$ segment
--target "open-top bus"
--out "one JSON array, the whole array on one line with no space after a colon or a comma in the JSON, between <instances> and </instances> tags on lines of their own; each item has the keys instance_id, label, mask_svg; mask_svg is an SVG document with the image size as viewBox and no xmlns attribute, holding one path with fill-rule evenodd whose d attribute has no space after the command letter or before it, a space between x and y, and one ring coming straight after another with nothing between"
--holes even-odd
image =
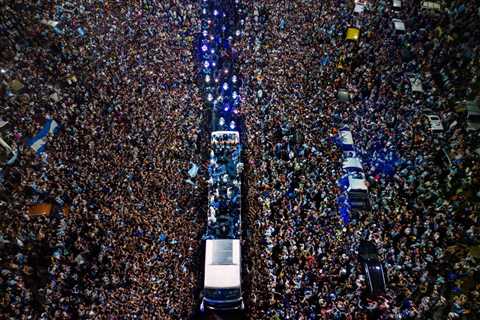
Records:
<instances>
[{"instance_id":1,"label":"open-top bus","mask_svg":"<svg viewBox=\"0 0 480 320\"><path fill-rule=\"evenodd\" d=\"M243 166L240 159L241 148L239 135L238 131L213 131L211 137L211 146L209 170L209 205L207 230L204 237L205 241L205 260L203 297L201 305L201 312L207 309L220 310L236 310L244 308L241 287L241 248L240 244L241 228L241 174Z\"/></svg>"}]
</instances>

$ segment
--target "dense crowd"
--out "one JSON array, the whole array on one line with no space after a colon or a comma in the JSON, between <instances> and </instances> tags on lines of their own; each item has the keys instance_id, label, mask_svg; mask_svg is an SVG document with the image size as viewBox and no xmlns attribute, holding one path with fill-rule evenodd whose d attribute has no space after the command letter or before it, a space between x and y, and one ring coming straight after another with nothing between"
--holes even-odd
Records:
<instances>
[{"instance_id":1,"label":"dense crowd","mask_svg":"<svg viewBox=\"0 0 480 320\"><path fill-rule=\"evenodd\" d=\"M209 179L210 189L208 203L209 209L207 230L205 239L239 239L241 236L241 220L240 212L241 200L241 164L239 161L241 150L238 139L238 135L230 134L221 134L221 139L215 138L215 142L212 146L212 153L209 169Z\"/></svg>"},{"instance_id":2,"label":"dense crowd","mask_svg":"<svg viewBox=\"0 0 480 320\"><path fill-rule=\"evenodd\" d=\"M353 3L333 0L251 3L248 10L253 16L246 24L241 66L246 85L242 93L247 99L243 104L246 122L248 173L248 226L251 230L247 266L251 288L249 292L251 319L475 319L480 311L479 301L478 222L480 172L477 133L465 131L465 116L454 112L455 102L478 98L479 45L474 39L478 36L479 12L474 3L467 1L448 1L442 12L422 11L420 1L402 1L402 9L395 13L391 1L367 1L366 11L359 15L353 12ZM350 222L345 223L337 209L342 156L337 144L338 130L345 124L350 126L368 181L372 209L351 212ZM388 278L388 292L378 297L370 297L364 273L358 260L358 245L364 239L375 244L386 267ZM439 115L445 126L443 134L433 133L425 116L429 111ZM414 93L408 79L410 73L421 74L424 93ZM360 29L359 41L345 39L348 26ZM406 33L395 33L392 18L404 19ZM350 101L338 100L340 90L349 91Z\"/></svg>"},{"instance_id":3,"label":"dense crowd","mask_svg":"<svg viewBox=\"0 0 480 320\"><path fill-rule=\"evenodd\" d=\"M479 227L480 175L478 133L466 130L464 115L456 111L465 99L478 101L480 53L478 41L480 12L473 1L446 0L442 11L424 11L418 1L403 1L401 9L394 11L391 1L368 0L364 14L353 14L353 3L338 0L246 1L242 35L231 44L242 83L239 117L244 118L246 198L244 216L244 292L248 319L474 319L480 312ZM125 2L89 1L33 4L0 0L0 115L2 136L19 154L16 162L0 170L0 313L11 319L130 318L188 319L198 302L201 242L209 219L214 223L218 217L207 210L208 109L205 105L205 93L196 84L195 34L200 31L200 4L186 0ZM344 125L350 125L368 179L371 209L351 212L349 221L342 220L338 211L342 155L337 143L337 132ZM386 294L372 298L358 260L358 244L367 239L376 245L389 277ZM35 135L50 118L61 126L57 133L48 137L45 152L37 153L24 142ZM442 134L433 133L425 116L427 110L441 116L445 129ZM54 211L48 216L29 216L29 207L41 203L53 203ZM424 93L414 93L409 79L410 73L421 74ZM361 29L358 41L345 40L346 29L351 26ZM408 30L396 34L391 18L402 18ZM337 99L340 89L349 92L348 102ZM238 193L226 190L222 198L235 198ZM199 168L198 174L188 175L191 167ZM216 157L219 166L229 162Z\"/></svg>"},{"instance_id":4,"label":"dense crowd","mask_svg":"<svg viewBox=\"0 0 480 320\"><path fill-rule=\"evenodd\" d=\"M45 2L1 1L1 72L2 91L0 117L7 125L2 132L3 139L19 149L19 159L2 171L1 208L0 313L7 318L20 319L33 317L42 319L103 318L139 318L184 319L189 316L197 299L200 238L206 224L205 199L205 182L186 174L195 163L204 174L203 160L207 146L204 134L203 101L192 75L196 72L192 51L200 7L195 1L115 1ZM36 154L24 141L36 134L47 119L54 119L60 126L58 133L49 137L44 154ZM54 203L55 211L48 217L31 217L27 214L30 204ZM23 84L23 88L10 86L14 80Z\"/></svg>"}]
</instances>

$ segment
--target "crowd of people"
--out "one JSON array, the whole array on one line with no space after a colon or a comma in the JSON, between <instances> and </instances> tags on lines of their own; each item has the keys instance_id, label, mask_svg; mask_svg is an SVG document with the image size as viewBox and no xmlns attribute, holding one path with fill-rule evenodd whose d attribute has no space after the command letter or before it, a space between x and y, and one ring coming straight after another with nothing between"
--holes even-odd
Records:
<instances>
[{"instance_id":1,"label":"crowd of people","mask_svg":"<svg viewBox=\"0 0 480 320\"><path fill-rule=\"evenodd\" d=\"M361 1L366 4L364 13L354 13L353 1L268 1L248 4L253 17L247 21L240 62L245 83L242 108L246 120L248 199L249 252L245 254L249 285L250 319L476 319L480 313L479 298L480 271L478 265L480 178L479 155L474 151L478 146L478 133L465 131L465 116L456 112L457 102L479 99L478 72L480 47L475 39L478 35L479 12L473 1L442 1L442 11L423 11L421 1L401 1L401 8L394 8L390 1ZM338 130L346 124L350 128L368 180L371 206L369 210L353 211L347 224L341 217L337 204L340 191L338 180L342 175L342 153L338 146ZM374 243L386 268L388 289L385 294L375 297L369 294L365 276L358 259L358 247L361 240ZM426 115L432 112L440 117L445 129L441 134L432 132ZM424 93L413 92L408 76L413 73L420 74ZM350 27L360 30L359 39L346 40L346 31ZM407 30L403 33L395 31L393 18L402 19Z\"/></svg>"},{"instance_id":2,"label":"crowd of people","mask_svg":"<svg viewBox=\"0 0 480 320\"><path fill-rule=\"evenodd\" d=\"M239 134L235 132L216 132L212 140L212 147L209 169L209 202L208 200L209 212L205 239L239 239L241 236L241 215L240 211L241 205L241 177L242 165L240 161L241 148L240 143Z\"/></svg>"},{"instance_id":3,"label":"crowd of people","mask_svg":"<svg viewBox=\"0 0 480 320\"><path fill-rule=\"evenodd\" d=\"M241 133L244 152L243 239L244 294L248 319L474 319L480 313L479 226L480 176L478 132L465 130L465 116L458 111L466 99L478 104L480 52L478 41L480 12L473 1L445 0L440 11L426 11L418 1L403 1L400 9L385 0L367 0L364 13L354 13L354 2L335 0L245 1L241 33L221 61L233 56L239 70L238 117L244 120ZM129 318L188 319L199 302L202 239L209 222L219 217L208 210L209 106L203 82L224 76L200 73L196 53L202 25L200 1L174 0L53 2L31 3L0 0L0 114L2 138L19 153L16 161L0 170L0 313L11 319ZM368 181L371 209L351 212L348 222L338 212L342 154L337 144L338 129L349 125ZM371 297L358 257L358 243L367 240L375 244L389 276L385 295ZM60 129L46 139L46 148L38 152L25 143L53 118ZM53 204L53 213L43 216L29 216L30 206L43 203ZM443 134L432 133L426 111L439 115L444 125ZM409 74L420 74L424 93L413 92ZM230 148L224 158L212 157L220 165L228 166L232 151L236 160L239 152ZM347 27L359 28L359 40L345 40ZM212 95L227 91L232 95L231 107L237 108L238 98L221 84ZM392 18L403 19L407 32L395 32ZM223 198L235 198L239 191L224 190ZM348 100L339 99L339 91L348 92ZM193 165L199 173L188 174ZM232 120L225 116L227 128Z\"/></svg>"},{"instance_id":4,"label":"crowd of people","mask_svg":"<svg viewBox=\"0 0 480 320\"><path fill-rule=\"evenodd\" d=\"M198 299L200 239L206 226L206 182L198 177L192 179L187 173L193 163L199 167L199 176L206 174L205 162L209 140L205 136L204 103L193 76L196 72L194 49L200 11L199 4L191 1L85 1L44 2L0 1L1 85L0 119L7 124L2 132L3 139L20 152L15 164L4 167L1 174L0 283L0 314L10 319L136 318L187 319ZM37 133L47 119L55 119L60 128L56 134L48 137L44 153L38 154L24 142ZM41 203L52 203L56 210L49 216L28 216L29 206Z\"/></svg>"}]
</instances>

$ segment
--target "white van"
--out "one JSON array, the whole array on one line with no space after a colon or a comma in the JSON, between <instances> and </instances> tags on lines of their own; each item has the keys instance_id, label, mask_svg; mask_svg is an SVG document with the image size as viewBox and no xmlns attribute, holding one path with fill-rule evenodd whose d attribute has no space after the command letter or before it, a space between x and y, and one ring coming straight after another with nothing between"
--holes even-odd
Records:
<instances>
[{"instance_id":1,"label":"white van","mask_svg":"<svg viewBox=\"0 0 480 320\"><path fill-rule=\"evenodd\" d=\"M393 5L393 10L398 12L399 11L401 10L402 6L401 0L393 0L392 7Z\"/></svg>"},{"instance_id":2,"label":"white van","mask_svg":"<svg viewBox=\"0 0 480 320\"><path fill-rule=\"evenodd\" d=\"M396 33L405 33L406 31L405 25L403 21L401 19L395 18L393 19L392 20L392 24L393 22L394 29Z\"/></svg>"}]
</instances>

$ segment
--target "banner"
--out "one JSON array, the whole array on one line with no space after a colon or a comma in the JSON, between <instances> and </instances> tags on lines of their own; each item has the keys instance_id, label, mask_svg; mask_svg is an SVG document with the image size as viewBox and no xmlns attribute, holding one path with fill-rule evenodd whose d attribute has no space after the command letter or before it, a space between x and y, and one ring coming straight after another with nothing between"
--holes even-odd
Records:
<instances>
[{"instance_id":1,"label":"banner","mask_svg":"<svg viewBox=\"0 0 480 320\"><path fill-rule=\"evenodd\" d=\"M35 216L49 216L51 213L53 205L49 203L42 203L44 204L39 204L33 205L28 208L28 215L32 217Z\"/></svg>"},{"instance_id":2,"label":"banner","mask_svg":"<svg viewBox=\"0 0 480 320\"><path fill-rule=\"evenodd\" d=\"M360 30L356 28L351 27L347 29L346 38L348 40L352 40L357 41L359 38Z\"/></svg>"},{"instance_id":3,"label":"banner","mask_svg":"<svg viewBox=\"0 0 480 320\"><path fill-rule=\"evenodd\" d=\"M193 178L197 176L198 171L199 167L196 164L192 163L192 167L189 169L188 174Z\"/></svg>"},{"instance_id":4,"label":"banner","mask_svg":"<svg viewBox=\"0 0 480 320\"><path fill-rule=\"evenodd\" d=\"M46 144L46 139L49 134L54 134L59 130L59 126L57 122L55 120L49 119L48 119L44 125L44 127L33 137L27 141L27 145L31 147L36 153L38 155L42 154L45 150Z\"/></svg>"}]
</instances>

